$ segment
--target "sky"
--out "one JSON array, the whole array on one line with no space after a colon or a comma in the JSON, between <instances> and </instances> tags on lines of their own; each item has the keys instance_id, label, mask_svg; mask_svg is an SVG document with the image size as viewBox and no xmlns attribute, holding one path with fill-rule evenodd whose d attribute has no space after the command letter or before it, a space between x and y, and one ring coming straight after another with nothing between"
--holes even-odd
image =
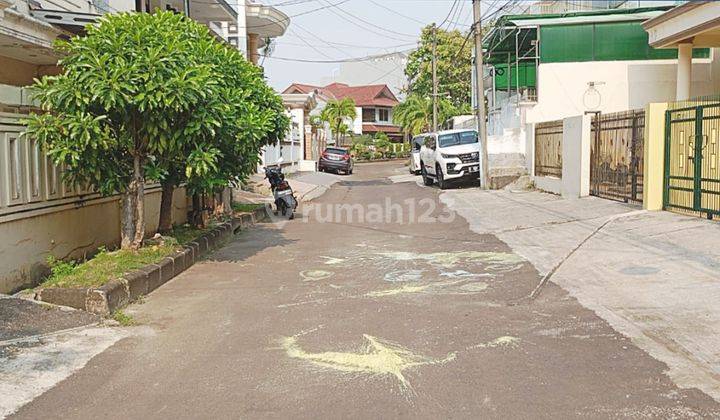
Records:
<instances>
[{"instance_id":1,"label":"sky","mask_svg":"<svg viewBox=\"0 0 720 420\"><path fill-rule=\"evenodd\" d=\"M318 84L323 77L331 76L340 64L328 63L305 63L281 60L282 58L312 60L336 60L412 49L416 43L422 27L433 22L440 24L450 15L443 27L466 30L472 22L472 0L459 0L458 5L451 11L454 0L262 0L265 5L272 5L291 17L289 28L283 36L276 39L276 46L270 57L266 58L263 64L269 84L280 92L294 82L312 84ZM492 6L494 0L485 0L483 9Z\"/></svg>"}]
</instances>

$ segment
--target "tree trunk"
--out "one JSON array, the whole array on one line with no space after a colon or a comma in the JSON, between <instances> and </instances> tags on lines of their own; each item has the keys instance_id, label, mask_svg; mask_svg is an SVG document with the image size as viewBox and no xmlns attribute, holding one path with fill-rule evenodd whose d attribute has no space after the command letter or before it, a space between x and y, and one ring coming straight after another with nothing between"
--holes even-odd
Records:
<instances>
[{"instance_id":1,"label":"tree trunk","mask_svg":"<svg viewBox=\"0 0 720 420\"><path fill-rule=\"evenodd\" d=\"M192 210L191 215L190 222L193 227L203 227L203 217L202 215L204 211L202 202L201 195L195 192L192 196Z\"/></svg>"},{"instance_id":2,"label":"tree trunk","mask_svg":"<svg viewBox=\"0 0 720 420\"><path fill-rule=\"evenodd\" d=\"M135 196L128 188L123 195L121 209L121 249L131 249L135 235L134 212L134 204Z\"/></svg>"},{"instance_id":3,"label":"tree trunk","mask_svg":"<svg viewBox=\"0 0 720 420\"><path fill-rule=\"evenodd\" d=\"M134 158L132 179L126 193L126 199L123 205L123 218L122 222L123 230L123 236L121 244L123 249L131 249L136 250L141 247L145 232L144 207L144 176L141 157L137 154Z\"/></svg>"},{"instance_id":4,"label":"tree trunk","mask_svg":"<svg viewBox=\"0 0 720 420\"><path fill-rule=\"evenodd\" d=\"M170 180L161 182L162 187L161 204L160 208L159 225L158 231L162 234L166 234L171 232L173 227L172 222L173 222L172 217L173 203L174 185Z\"/></svg>"}]
</instances>

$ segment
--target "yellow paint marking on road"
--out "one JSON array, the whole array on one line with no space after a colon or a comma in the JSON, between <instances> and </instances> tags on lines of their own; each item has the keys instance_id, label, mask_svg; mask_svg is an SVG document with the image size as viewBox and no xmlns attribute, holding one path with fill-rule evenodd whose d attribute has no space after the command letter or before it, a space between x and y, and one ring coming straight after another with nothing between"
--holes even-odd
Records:
<instances>
[{"instance_id":1,"label":"yellow paint marking on road","mask_svg":"<svg viewBox=\"0 0 720 420\"><path fill-rule=\"evenodd\" d=\"M319 367L350 373L359 373L374 376L391 376L396 378L403 389L409 389L410 385L403 373L407 370L418 366L443 364L455 359L455 353L448 354L445 358L439 359L418 355L396 343L374 337L366 334L362 335L367 343L360 353L331 351L314 353L304 350L297 342L298 335L290 337L283 337L280 342L288 357L303 360Z\"/></svg>"},{"instance_id":2,"label":"yellow paint marking on road","mask_svg":"<svg viewBox=\"0 0 720 420\"><path fill-rule=\"evenodd\" d=\"M393 296L403 294L407 294L424 292L432 286L430 285L408 285L406 284L401 287L370 292L365 295L371 297L382 297Z\"/></svg>"},{"instance_id":3,"label":"yellow paint marking on road","mask_svg":"<svg viewBox=\"0 0 720 420\"><path fill-rule=\"evenodd\" d=\"M386 252L378 253L378 255L398 261L403 261L424 260L430 264L445 268L451 268L456 266L459 262L464 261L488 264L490 269L502 269L515 268L524 261L521 257L513 253L497 252L467 251L428 253L426 254L400 251L402 252Z\"/></svg>"},{"instance_id":4,"label":"yellow paint marking on road","mask_svg":"<svg viewBox=\"0 0 720 420\"><path fill-rule=\"evenodd\" d=\"M317 281L325 279L331 277L334 273L329 271L321 270L307 270L299 273L303 281Z\"/></svg>"},{"instance_id":5,"label":"yellow paint marking on road","mask_svg":"<svg viewBox=\"0 0 720 420\"><path fill-rule=\"evenodd\" d=\"M516 347L520 341L520 339L516 337L508 336L503 336L488 342L475 345L468 347L467 349L487 348L506 347L512 348Z\"/></svg>"},{"instance_id":6,"label":"yellow paint marking on road","mask_svg":"<svg viewBox=\"0 0 720 420\"><path fill-rule=\"evenodd\" d=\"M326 256L322 256L320 257L326 260L323 264L330 265L336 265L344 263L346 260L343 258L330 257Z\"/></svg>"}]
</instances>

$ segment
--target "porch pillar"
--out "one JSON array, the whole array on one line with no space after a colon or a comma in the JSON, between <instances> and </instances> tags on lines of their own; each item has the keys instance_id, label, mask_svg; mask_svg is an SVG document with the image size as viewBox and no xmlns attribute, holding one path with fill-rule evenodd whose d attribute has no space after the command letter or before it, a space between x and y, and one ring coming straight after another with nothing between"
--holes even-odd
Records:
<instances>
[{"instance_id":1,"label":"porch pillar","mask_svg":"<svg viewBox=\"0 0 720 420\"><path fill-rule=\"evenodd\" d=\"M690 97L692 74L692 43L682 43L678 45L677 81L676 100L680 101L689 99Z\"/></svg>"},{"instance_id":2,"label":"porch pillar","mask_svg":"<svg viewBox=\"0 0 720 420\"><path fill-rule=\"evenodd\" d=\"M248 33L247 40L247 44L248 58L251 63L255 65L259 64L258 63L258 44L259 38L258 34Z\"/></svg>"}]
</instances>

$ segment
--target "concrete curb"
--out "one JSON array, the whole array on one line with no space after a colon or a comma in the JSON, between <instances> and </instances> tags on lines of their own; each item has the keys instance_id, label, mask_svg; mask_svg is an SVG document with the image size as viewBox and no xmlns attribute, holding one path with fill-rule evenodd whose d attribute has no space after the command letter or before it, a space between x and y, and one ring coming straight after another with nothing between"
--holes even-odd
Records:
<instances>
[{"instance_id":1,"label":"concrete curb","mask_svg":"<svg viewBox=\"0 0 720 420\"><path fill-rule=\"evenodd\" d=\"M308 202L321 196L330 188L323 185L317 185L317 186L306 192L299 197L297 201L304 202Z\"/></svg>"},{"instance_id":2,"label":"concrete curb","mask_svg":"<svg viewBox=\"0 0 720 420\"><path fill-rule=\"evenodd\" d=\"M100 315L108 315L156 289L184 271L198 261L201 257L222 244L235 234L247 229L256 223L265 220L268 216L266 207L261 207L248 214L243 214L208 231L183 247L180 251L154 264L150 264L138 270L128 273L121 278L112 280L102 286L95 288L45 288L38 291L36 295L36 300L83 310Z\"/></svg>"}]
</instances>

